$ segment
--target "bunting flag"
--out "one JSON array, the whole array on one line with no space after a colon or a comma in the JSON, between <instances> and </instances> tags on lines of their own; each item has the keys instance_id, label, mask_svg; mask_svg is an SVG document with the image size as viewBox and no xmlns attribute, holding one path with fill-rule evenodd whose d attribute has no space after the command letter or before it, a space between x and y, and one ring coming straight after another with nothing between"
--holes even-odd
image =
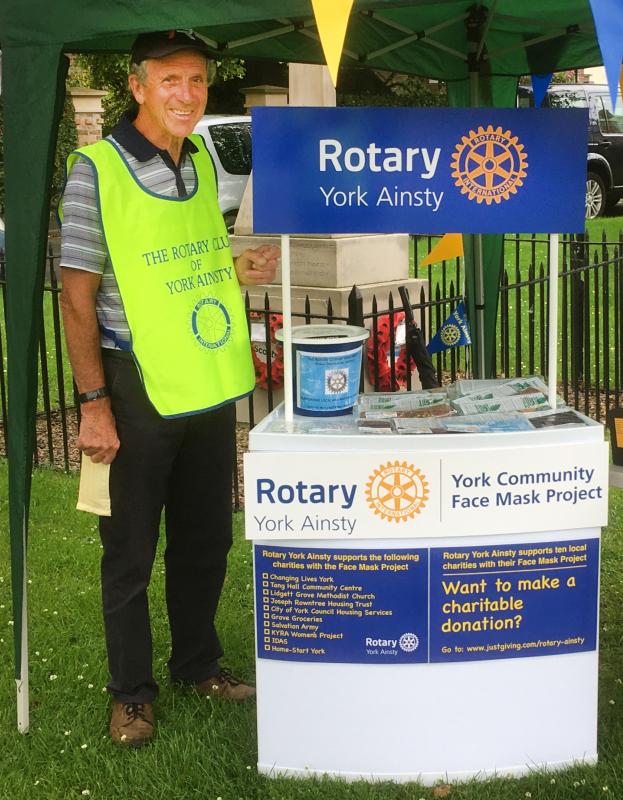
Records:
<instances>
[{"instance_id":1,"label":"bunting flag","mask_svg":"<svg viewBox=\"0 0 623 800\"><path fill-rule=\"evenodd\" d=\"M551 73L536 75L532 75L531 77L533 92L534 108L540 108L543 102L552 79L553 73Z\"/></svg>"},{"instance_id":2,"label":"bunting flag","mask_svg":"<svg viewBox=\"0 0 623 800\"><path fill-rule=\"evenodd\" d=\"M600 48L609 86L613 110L616 106L617 93L621 70L621 64L623 56L623 13L621 0L590 0L591 9L593 14L598 42Z\"/></svg>"},{"instance_id":3,"label":"bunting flag","mask_svg":"<svg viewBox=\"0 0 623 800\"><path fill-rule=\"evenodd\" d=\"M312 0L316 23L328 68L334 87L337 83L338 73L348 23L354 0Z\"/></svg>"},{"instance_id":4,"label":"bunting flag","mask_svg":"<svg viewBox=\"0 0 623 800\"><path fill-rule=\"evenodd\" d=\"M431 264L450 259L464 256L462 233L449 233L444 235L425 258L420 262L420 268Z\"/></svg>"},{"instance_id":5,"label":"bunting flag","mask_svg":"<svg viewBox=\"0 0 623 800\"><path fill-rule=\"evenodd\" d=\"M464 346L471 344L471 339L464 301L461 301L453 312L449 316L428 344L427 349L430 354L438 353L454 347Z\"/></svg>"}]
</instances>

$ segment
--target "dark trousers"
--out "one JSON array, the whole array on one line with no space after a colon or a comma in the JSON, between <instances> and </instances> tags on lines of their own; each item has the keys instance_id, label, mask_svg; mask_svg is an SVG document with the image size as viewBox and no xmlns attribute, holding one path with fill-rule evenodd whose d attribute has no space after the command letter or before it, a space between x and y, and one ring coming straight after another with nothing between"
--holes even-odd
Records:
<instances>
[{"instance_id":1,"label":"dark trousers","mask_svg":"<svg viewBox=\"0 0 623 800\"><path fill-rule=\"evenodd\" d=\"M217 673L222 649L213 623L226 571L227 555L231 545L231 486L235 447L235 412L233 403L205 413L169 420L161 418L149 403L134 362L111 351L102 357L121 446L110 470L111 517L100 517L100 533L103 549L101 568L104 622L110 674L108 689L119 702L152 702L159 690L152 671L152 641L147 594L158 538L161 513L165 508L166 537L165 564L166 599L171 635L170 675L173 682L199 682Z\"/></svg>"}]
</instances>

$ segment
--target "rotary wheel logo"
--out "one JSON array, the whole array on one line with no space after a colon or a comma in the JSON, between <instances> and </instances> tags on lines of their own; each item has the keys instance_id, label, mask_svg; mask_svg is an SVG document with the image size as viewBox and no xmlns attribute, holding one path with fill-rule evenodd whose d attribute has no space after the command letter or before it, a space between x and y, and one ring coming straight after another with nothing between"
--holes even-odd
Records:
<instances>
[{"instance_id":1,"label":"rotary wheel logo","mask_svg":"<svg viewBox=\"0 0 623 800\"><path fill-rule=\"evenodd\" d=\"M476 132L470 129L469 136L463 136L460 144L456 147L451 164L456 186L461 187L461 194L467 194L469 199L489 205L494 201L499 204L502 199L507 200L511 194L515 194L518 187L522 186L528 165L527 156L517 137L499 127L495 129L490 124L486 129L480 126Z\"/></svg>"},{"instance_id":2,"label":"rotary wheel logo","mask_svg":"<svg viewBox=\"0 0 623 800\"><path fill-rule=\"evenodd\" d=\"M343 370L332 370L326 372L326 383L327 391L332 394L342 394L347 390L348 384L347 373Z\"/></svg>"},{"instance_id":3,"label":"rotary wheel logo","mask_svg":"<svg viewBox=\"0 0 623 800\"><path fill-rule=\"evenodd\" d=\"M411 632L407 632L402 635L399 640L399 645L401 649L405 652L414 652L419 645L419 639L417 635Z\"/></svg>"},{"instance_id":4,"label":"rotary wheel logo","mask_svg":"<svg viewBox=\"0 0 623 800\"><path fill-rule=\"evenodd\" d=\"M447 346L452 346L456 344L460 337L461 333L459 327L453 324L450 324L443 328L441 332L440 337L443 343Z\"/></svg>"},{"instance_id":5,"label":"rotary wheel logo","mask_svg":"<svg viewBox=\"0 0 623 800\"><path fill-rule=\"evenodd\" d=\"M210 349L216 349L222 347L231 336L231 319L227 310L221 302L214 298L202 298L194 307L191 318L192 330L198 342L204 347Z\"/></svg>"},{"instance_id":6,"label":"rotary wheel logo","mask_svg":"<svg viewBox=\"0 0 623 800\"><path fill-rule=\"evenodd\" d=\"M428 484L423 474L417 469L405 462L394 461L383 465L370 476L370 482L366 484L366 499L371 509L382 518L396 522L405 521L421 511L428 499Z\"/></svg>"}]
</instances>

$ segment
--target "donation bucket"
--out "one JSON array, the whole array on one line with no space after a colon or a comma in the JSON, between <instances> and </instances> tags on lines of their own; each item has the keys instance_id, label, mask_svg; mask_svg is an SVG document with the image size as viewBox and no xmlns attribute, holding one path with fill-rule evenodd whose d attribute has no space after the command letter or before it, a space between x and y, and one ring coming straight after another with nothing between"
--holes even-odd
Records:
<instances>
[{"instance_id":1,"label":"donation bucket","mask_svg":"<svg viewBox=\"0 0 623 800\"><path fill-rule=\"evenodd\" d=\"M364 327L334 324L316 324L292 327L293 362L293 393L295 414L309 416L337 416L351 413L359 392L363 344L370 334ZM283 329L276 332L277 340L283 341Z\"/></svg>"}]
</instances>

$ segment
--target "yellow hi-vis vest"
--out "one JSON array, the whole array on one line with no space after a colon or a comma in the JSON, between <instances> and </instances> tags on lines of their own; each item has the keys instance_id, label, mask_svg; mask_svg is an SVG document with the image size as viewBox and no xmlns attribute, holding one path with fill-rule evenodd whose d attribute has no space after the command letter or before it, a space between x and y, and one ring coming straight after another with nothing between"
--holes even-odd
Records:
<instances>
[{"instance_id":1,"label":"yellow hi-vis vest","mask_svg":"<svg viewBox=\"0 0 623 800\"><path fill-rule=\"evenodd\" d=\"M67 167L68 175L79 153L93 165L96 175L98 199L105 238L131 335L130 349L139 368L148 397L160 415L167 418L198 413L239 399L253 391L255 381L245 309L233 263L226 227L217 203L217 189L214 168L202 138L192 135L199 152L190 155L196 170L197 181L194 193L184 198L159 196L142 188L116 145L107 139L82 148L69 156Z\"/></svg>"}]
</instances>

